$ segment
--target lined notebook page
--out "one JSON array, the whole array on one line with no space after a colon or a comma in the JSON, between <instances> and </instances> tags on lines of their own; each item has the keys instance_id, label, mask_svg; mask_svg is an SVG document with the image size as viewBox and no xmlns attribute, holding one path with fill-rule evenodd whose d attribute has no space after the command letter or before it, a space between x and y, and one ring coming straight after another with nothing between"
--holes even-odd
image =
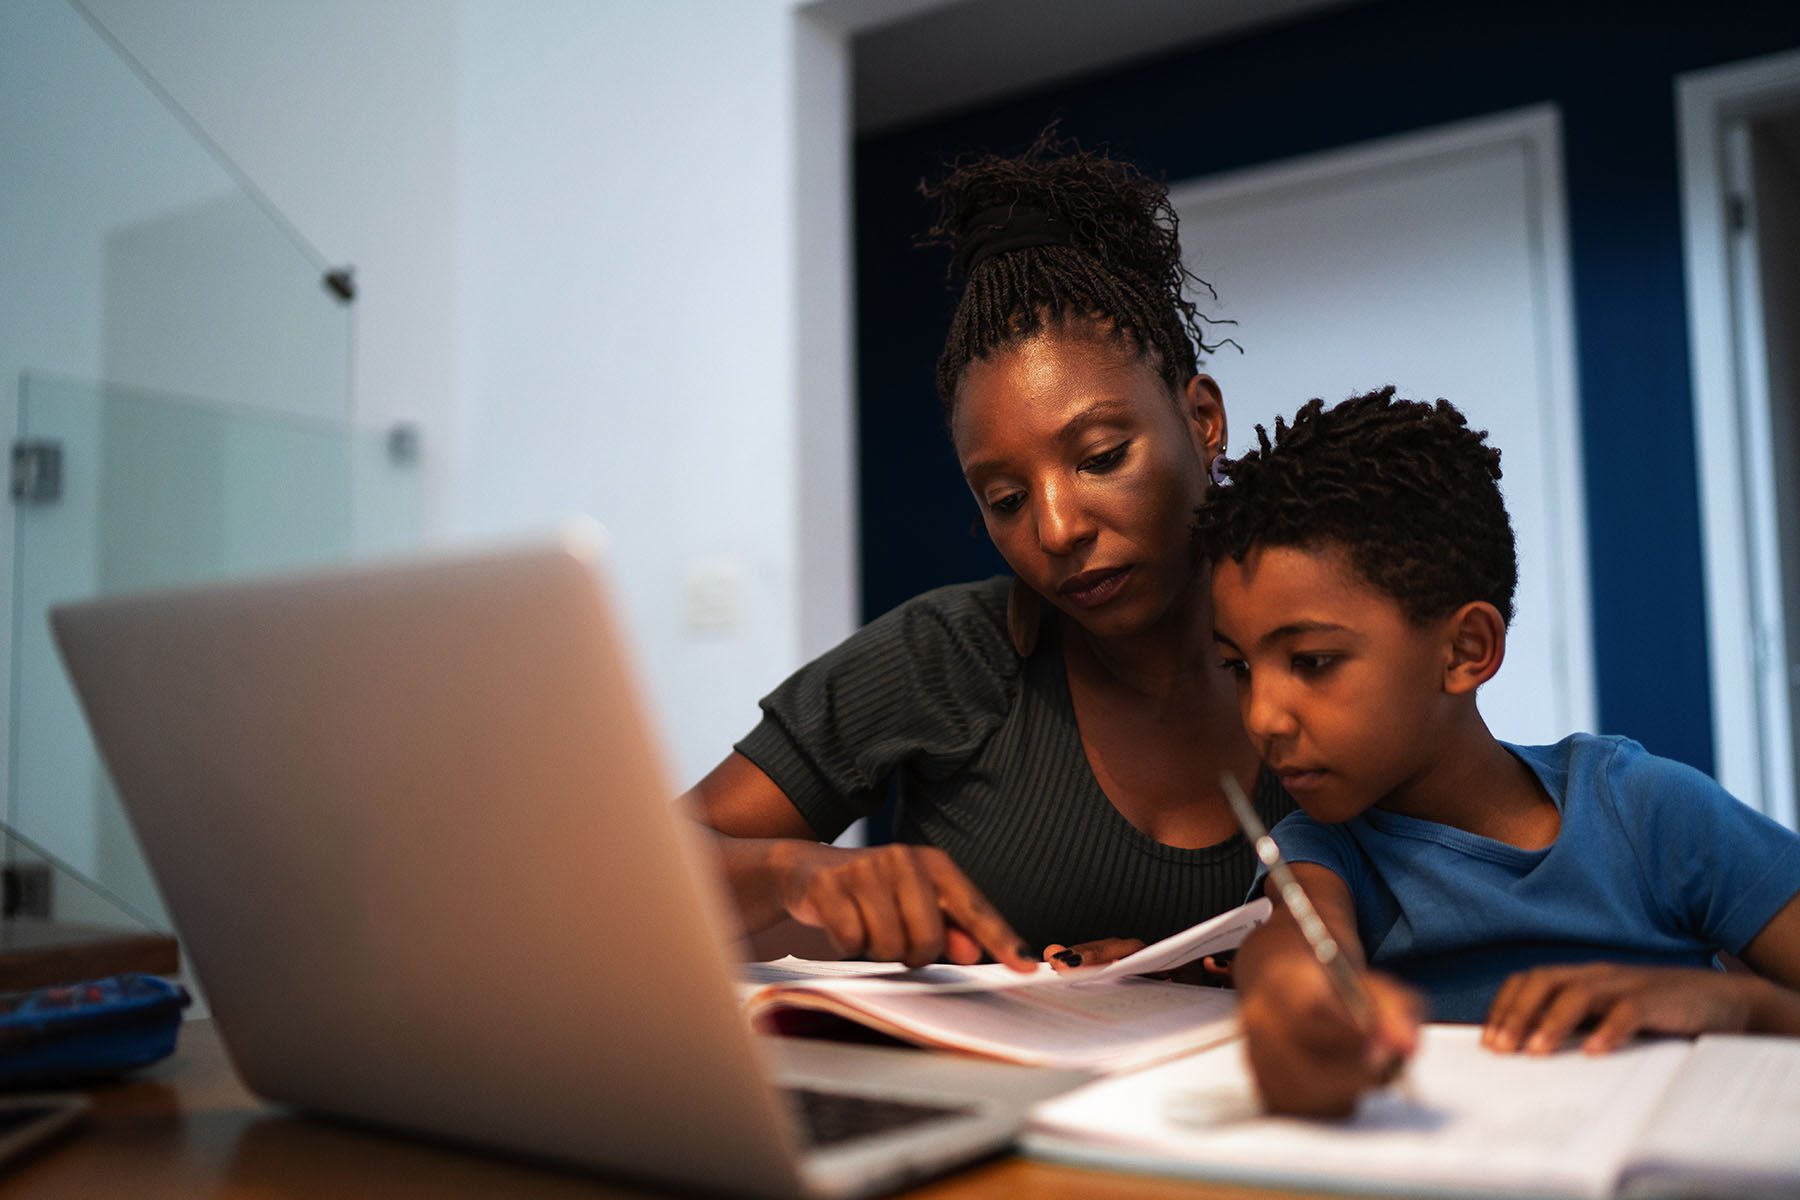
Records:
<instances>
[{"instance_id":1,"label":"lined notebook page","mask_svg":"<svg viewBox=\"0 0 1800 1200\"><path fill-rule=\"evenodd\" d=\"M1476 1026L1429 1025L1404 1087L1370 1096L1350 1121L1328 1122L1259 1116L1240 1044L1236 1043L1086 1087L1035 1109L1024 1145L1041 1155L1224 1179L1383 1192L1605 1196L1611 1192L1638 1134L1690 1050L1684 1042L1643 1044L1597 1059L1571 1051L1543 1058L1495 1055L1481 1048Z\"/></svg>"},{"instance_id":2,"label":"lined notebook page","mask_svg":"<svg viewBox=\"0 0 1800 1200\"><path fill-rule=\"evenodd\" d=\"M918 968L907 968L903 964L856 960L806 960L789 956L778 960L738 964L739 998L745 998L770 985L811 987L852 994L901 995L1004 990L1024 986L1054 986L1063 980L1048 963L1039 963L1035 972L1018 972L1000 963L974 965L934 964Z\"/></svg>"},{"instance_id":3,"label":"lined notebook page","mask_svg":"<svg viewBox=\"0 0 1800 1200\"><path fill-rule=\"evenodd\" d=\"M1154 1062L1235 1037L1236 996L1231 991L1127 978L1104 988L1019 988L945 994L858 994L852 999L858 1008L933 1042L1015 1061L1102 1071L1119 1070Z\"/></svg>"},{"instance_id":4,"label":"lined notebook page","mask_svg":"<svg viewBox=\"0 0 1800 1200\"><path fill-rule=\"evenodd\" d=\"M1677 1193L1685 1189L1684 1180L1700 1179L1729 1184L1734 1195L1754 1191L1791 1196L1800 1193L1800 1040L1788 1038L1710 1035L1700 1038L1639 1139L1630 1172L1635 1191Z\"/></svg>"},{"instance_id":5,"label":"lined notebook page","mask_svg":"<svg viewBox=\"0 0 1800 1200\"><path fill-rule=\"evenodd\" d=\"M1230 991L1137 978L1116 979L1101 986L1078 986L1059 979L1017 975L1006 968L988 966L925 968L931 979L921 981L919 972L803 979L780 985L749 988L745 1003L752 1016L771 1008L796 1007L832 1012L901 1038L1019 1063L1102 1071L1131 1069L1194 1051L1236 1036L1236 994Z\"/></svg>"},{"instance_id":6,"label":"lined notebook page","mask_svg":"<svg viewBox=\"0 0 1800 1200\"><path fill-rule=\"evenodd\" d=\"M1260 898L1144 947L1105 966L1059 972L1046 963L1038 963L1036 973L1021 973L999 963L965 966L938 964L909 969L900 964L857 960L836 961L804 960L791 955L776 961L739 964L739 982L754 986L852 978L883 978L889 982L875 990L990 990L1029 985L1093 985L1138 975L1172 970L1208 955L1237 948L1250 932L1268 919L1272 906L1266 898Z\"/></svg>"}]
</instances>

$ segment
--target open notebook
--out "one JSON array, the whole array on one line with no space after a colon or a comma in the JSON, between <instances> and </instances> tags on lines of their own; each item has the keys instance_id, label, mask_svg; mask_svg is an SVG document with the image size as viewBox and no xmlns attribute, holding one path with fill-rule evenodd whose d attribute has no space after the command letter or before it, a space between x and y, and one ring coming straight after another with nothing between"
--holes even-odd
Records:
<instances>
[{"instance_id":1,"label":"open notebook","mask_svg":"<svg viewBox=\"0 0 1800 1200\"><path fill-rule=\"evenodd\" d=\"M752 1019L786 1008L828 1013L914 1043L1024 1064L1109 1072L1139 1067L1225 1041L1236 1035L1236 996L1232 991L1140 978L1236 947L1270 912L1270 902L1260 898L1100 968L1058 973L1046 964L1027 976L999 964L972 966L937 965L916 969L874 962L819 962L790 958L740 968L740 996Z\"/></svg>"},{"instance_id":2,"label":"open notebook","mask_svg":"<svg viewBox=\"0 0 1800 1200\"><path fill-rule=\"evenodd\" d=\"M1479 1046L1479 1026L1432 1025L1402 1087L1368 1097L1353 1118L1338 1123L1259 1115L1239 1042L1084 1087L1035 1108L1021 1144L1033 1154L1065 1161L1301 1189L1437 1196L1513 1195L1543 1197L1800 1195L1800 1039L1723 1036L1640 1042L1609 1056L1589 1057L1574 1049L1546 1057L1494 1054Z\"/></svg>"}]
</instances>

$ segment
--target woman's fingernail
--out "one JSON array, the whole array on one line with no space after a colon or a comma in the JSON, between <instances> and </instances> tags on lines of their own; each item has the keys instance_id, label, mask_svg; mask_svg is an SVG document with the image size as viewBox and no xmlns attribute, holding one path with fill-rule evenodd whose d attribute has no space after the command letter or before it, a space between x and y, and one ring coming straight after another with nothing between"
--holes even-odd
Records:
<instances>
[{"instance_id":1,"label":"woman's fingernail","mask_svg":"<svg viewBox=\"0 0 1800 1200\"><path fill-rule=\"evenodd\" d=\"M1081 955L1075 951L1063 950L1052 957L1070 967L1079 967L1082 961Z\"/></svg>"}]
</instances>

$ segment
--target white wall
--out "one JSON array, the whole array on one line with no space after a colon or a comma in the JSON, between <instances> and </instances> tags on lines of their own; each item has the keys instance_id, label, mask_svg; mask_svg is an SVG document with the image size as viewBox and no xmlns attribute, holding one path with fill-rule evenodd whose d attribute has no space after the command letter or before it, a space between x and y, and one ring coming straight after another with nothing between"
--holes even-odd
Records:
<instances>
[{"instance_id":1,"label":"white wall","mask_svg":"<svg viewBox=\"0 0 1800 1200\"><path fill-rule=\"evenodd\" d=\"M717 760L755 719L754 700L797 659L797 435L791 9L790 0L680 0L652 5L545 0L529 5L463 0L460 37L459 391L452 462L455 528L484 534L531 526L559 510L592 513L610 529L643 663L662 706L683 785ZM689 630L684 607L690 574L714 578L736 616L712 632Z\"/></svg>"},{"instance_id":2,"label":"white wall","mask_svg":"<svg viewBox=\"0 0 1800 1200\"><path fill-rule=\"evenodd\" d=\"M718 760L756 718L755 700L810 651L848 633L855 612L847 352L848 269L838 251L808 259L812 318L841 323L803 356L797 239L803 207L847 232L847 109L841 37L797 13L798 0L537 0L523 5L498 0L86 0L100 21L330 261L356 264L355 410L365 425L412 419L424 428L428 527L435 540L509 536L574 511L596 516L612 530L622 592L683 787ZM795 133L802 94L813 153L802 162ZM691 622L690 591L715 601Z\"/></svg>"}]
</instances>

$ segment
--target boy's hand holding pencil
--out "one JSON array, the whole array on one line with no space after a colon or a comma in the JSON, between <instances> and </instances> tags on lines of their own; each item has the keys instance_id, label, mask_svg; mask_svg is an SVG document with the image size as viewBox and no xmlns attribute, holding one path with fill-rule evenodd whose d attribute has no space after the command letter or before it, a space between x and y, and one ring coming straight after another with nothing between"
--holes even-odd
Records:
<instances>
[{"instance_id":1,"label":"boy's hand holding pencil","mask_svg":"<svg viewBox=\"0 0 1800 1200\"><path fill-rule=\"evenodd\" d=\"M1244 943L1237 960L1240 1015L1250 1066L1265 1107L1271 1112L1322 1117L1348 1116L1363 1093L1393 1082L1417 1047L1423 1005L1413 991L1384 975L1366 972L1359 977L1369 1006L1366 1024L1354 1018L1285 909L1278 909L1269 922Z\"/></svg>"},{"instance_id":2,"label":"boy's hand holding pencil","mask_svg":"<svg viewBox=\"0 0 1800 1200\"><path fill-rule=\"evenodd\" d=\"M1245 836L1267 872L1266 891L1279 904L1270 922L1245 943L1240 989L1243 994L1240 1012L1251 1068L1265 1104L1272 1112L1331 1117L1349 1113L1363 1091L1395 1081L1416 1047L1423 1006L1416 994L1395 981L1364 973L1354 946L1354 917L1347 889L1333 873L1307 865L1290 868L1236 779L1223 773L1219 781ZM1309 891L1298 872L1313 876Z\"/></svg>"}]
</instances>

